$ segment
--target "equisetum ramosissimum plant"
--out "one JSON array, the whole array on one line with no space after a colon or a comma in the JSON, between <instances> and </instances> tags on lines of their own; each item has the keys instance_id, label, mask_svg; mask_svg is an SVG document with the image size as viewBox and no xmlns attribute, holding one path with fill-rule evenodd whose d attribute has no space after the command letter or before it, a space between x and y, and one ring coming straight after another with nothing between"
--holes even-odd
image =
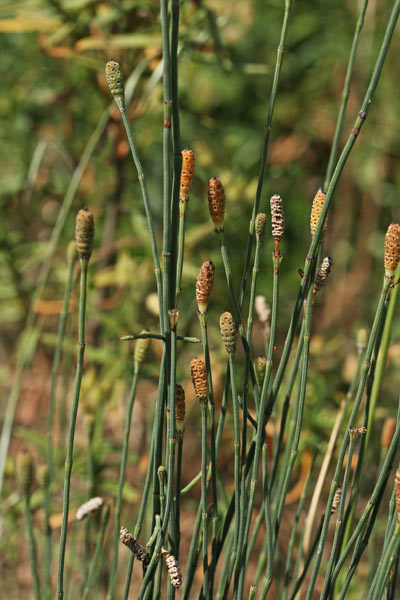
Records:
<instances>
[{"instance_id":1,"label":"equisetum ramosissimum plant","mask_svg":"<svg viewBox=\"0 0 400 600\"><path fill-rule=\"evenodd\" d=\"M51 529L51 511L56 511L51 443L48 452L48 469L40 478L45 506L46 548L42 566L32 523L33 456L25 452L18 454L16 471L24 510L35 598L174 599L278 598L282 600L343 598L392 599L399 597L397 581L400 540L400 469L393 475L400 438L400 408L386 421L382 434L382 452L371 472L366 458L371 432L375 424L374 375L382 376L385 360L378 362L380 350L386 359L385 329L394 317L390 308L397 296L400 250L400 224L389 224L382 253L384 265L382 289L377 290L377 308L368 334L363 330L357 337L357 369L339 411L327 446L318 448L307 464L302 422L307 405L313 312L329 283L333 260L324 253L335 249L326 247L328 216L338 181L366 120L400 11L400 0L395 0L365 96L341 154L335 137L327 173L318 174L324 184L310 201L310 244L300 273L298 294L284 340L279 340L280 277L284 262L286 226L284 200L276 193L269 197L262 191L272 123L294 0L286 0L262 148L258 187L250 222L241 283L233 280L229 243L229 186L213 175L203 187L214 232L212 258L201 263L193 293L193 311L197 311L199 338L183 335L182 290L190 286L185 277L185 226L190 214L195 158L192 149L182 149L180 137L177 68L178 58L179 2L161 0L163 71L163 217L162 250L152 213L147 181L125 103L124 81L120 64L111 58L106 65L106 81L121 115L139 183L150 239L158 302L159 330L123 336L124 341L135 340L130 387L121 434L115 487L102 497L95 495L89 474L85 503L72 507L74 443L84 366L88 271L94 240L94 219L90 209L81 209L76 216L75 243L80 265L80 285L76 374L66 447L61 527L58 543ZM140 450L147 459L144 480L134 483L141 493L133 501L128 499L129 445L134 432L136 394L152 339L160 345L158 385L148 445ZM220 337L213 351L224 358L222 403L216 406L216 371L211 357L208 324L219 325ZM201 453L200 468L194 471L185 454L187 430L197 424ZM384 540L371 560L368 582L365 576L366 549L384 518ZM218 318L212 305L217 264L219 268L226 311ZM268 299L258 293L259 278L268 270L273 283ZM360 482L367 472L373 490L367 502L359 493ZM303 474L294 509L288 501L300 468ZM85 539L82 565L72 560L79 537ZM190 366L179 362L182 348L193 349ZM360 31L358 27L349 65L351 75ZM344 94L337 126L341 130L346 101ZM93 465L93 447L89 447L87 470ZM58 547L57 579L51 575ZM183 486L183 468L192 478ZM196 504L186 499L195 493ZM355 585L360 595L350 596ZM193 394L198 402L187 404Z\"/></svg>"}]
</instances>

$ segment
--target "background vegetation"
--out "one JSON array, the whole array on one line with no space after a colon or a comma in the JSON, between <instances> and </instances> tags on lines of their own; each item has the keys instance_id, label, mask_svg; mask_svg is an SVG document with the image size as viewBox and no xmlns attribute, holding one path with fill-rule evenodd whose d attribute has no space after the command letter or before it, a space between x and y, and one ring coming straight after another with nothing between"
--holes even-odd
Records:
<instances>
[{"instance_id":1,"label":"background vegetation","mask_svg":"<svg viewBox=\"0 0 400 600\"><path fill-rule=\"evenodd\" d=\"M45 459L50 372L66 275L66 248L72 237L76 210L88 205L95 214L96 240L89 276L87 353L82 395L83 407L95 407L95 493L111 497L116 491L124 408L131 373L132 346L119 341L120 335L158 327L154 272L139 187L120 119L105 86L104 65L109 55L120 61L126 77L135 70L137 78L128 112L146 173L158 235L162 229L162 128L161 39L157 1L29 0L2 4L0 8L0 126L0 219L0 381L2 414L22 356L25 364L3 487L0 556L3 575L0 597L28 598L31 585L27 550L23 539L22 509L15 482L13 457L18 449L29 445L38 464ZM282 1L183 1L181 8L179 64L182 143L195 151L196 172L188 209L180 325L180 334L200 336L194 297L195 281L201 261L212 258L217 268L210 309L210 341L218 400L222 392L218 376L225 358L217 326L218 315L227 308L225 276L207 210L206 187L209 176L218 175L226 189L226 237L236 282L240 280L249 222L257 183L260 149L282 15ZM397 73L400 38L396 32L367 123L341 178L330 213L325 247L335 262L330 282L315 308L303 443L310 448L327 442L339 403L354 372L356 357L354 341L356 329L371 322L382 274L383 237L388 224L399 217L400 85ZM314 192L323 184L358 8L355 0L305 0L295 4L277 101L261 210L268 212L267 199L276 192L284 198L288 231L282 244L281 286L277 349L280 354L299 282L297 273L309 244L309 213ZM143 483L148 458L142 450L151 424L161 346L153 342L151 358L145 366L136 401L124 514L130 523ZM369 5L359 47L343 136L347 136L363 97L392 3L383 0L373 0ZM77 287L75 284L58 388L55 433L60 513L64 438L74 369ZM59 212L72 177L103 114L103 128L74 195L42 295L35 299L37 280ZM388 368L379 403L370 452L377 454L383 419L396 413L400 358L400 321L394 320ZM187 387L188 417L185 456L191 471L182 473L185 484L199 468L200 428L187 365L195 352L190 346L180 356L177 379ZM78 423L72 504L77 507L85 497L86 433L83 420ZM258 290L270 299L272 271L270 257L272 245L266 244ZM33 497L34 519L39 537L43 529L42 496L38 488ZM190 511L200 494L196 488L185 502L190 539ZM262 327L257 324L254 355L263 351ZM225 456L223 446L219 466L230 469L230 447ZM27 335L22 335L28 317L32 322ZM362 494L370 493L369 481L364 481ZM57 513L52 521L58 538Z\"/></svg>"}]
</instances>

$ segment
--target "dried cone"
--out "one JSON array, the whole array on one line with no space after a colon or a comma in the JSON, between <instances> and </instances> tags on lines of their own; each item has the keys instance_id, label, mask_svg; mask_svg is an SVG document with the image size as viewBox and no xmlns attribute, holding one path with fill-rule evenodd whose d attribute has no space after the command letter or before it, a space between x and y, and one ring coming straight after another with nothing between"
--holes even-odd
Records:
<instances>
[{"instance_id":1,"label":"dried cone","mask_svg":"<svg viewBox=\"0 0 400 600\"><path fill-rule=\"evenodd\" d=\"M209 210L211 218L215 226L215 232L223 231L224 220L225 202L225 194L223 186L219 179L213 176L209 181L208 186L208 196Z\"/></svg>"},{"instance_id":2,"label":"dried cone","mask_svg":"<svg viewBox=\"0 0 400 600\"><path fill-rule=\"evenodd\" d=\"M180 384L176 384L176 404L175 411L176 429L177 435L183 437L184 431L185 409L185 393L183 388Z\"/></svg>"},{"instance_id":3,"label":"dried cone","mask_svg":"<svg viewBox=\"0 0 400 600\"><path fill-rule=\"evenodd\" d=\"M75 233L75 240L76 246L80 259L86 258L89 259L92 253L94 234L94 220L92 212L87 207L79 211L76 218Z\"/></svg>"},{"instance_id":4,"label":"dried cone","mask_svg":"<svg viewBox=\"0 0 400 600\"><path fill-rule=\"evenodd\" d=\"M184 199L188 199L194 175L194 167L195 163L193 150L188 149L183 149L181 155L182 153L182 163L180 183L180 198Z\"/></svg>"},{"instance_id":5,"label":"dried cone","mask_svg":"<svg viewBox=\"0 0 400 600\"><path fill-rule=\"evenodd\" d=\"M207 312L209 298L211 293L215 272L215 267L212 261L205 261L202 265L199 272L197 279L196 286L196 299L199 313L204 314Z\"/></svg>"},{"instance_id":6,"label":"dried cone","mask_svg":"<svg viewBox=\"0 0 400 600\"><path fill-rule=\"evenodd\" d=\"M400 469L396 469L395 482L395 488L396 504L396 508L398 520L400 520Z\"/></svg>"},{"instance_id":7,"label":"dried cone","mask_svg":"<svg viewBox=\"0 0 400 600\"><path fill-rule=\"evenodd\" d=\"M266 365L266 358L263 356L258 356L254 361L254 368L256 380L257 385L261 388L263 385L265 375Z\"/></svg>"},{"instance_id":8,"label":"dried cone","mask_svg":"<svg viewBox=\"0 0 400 600\"><path fill-rule=\"evenodd\" d=\"M320 187L313 200L311 212L310 223L310 227L312 236L314 236L317 226L320 215L325 201L326 195ZM322 232L326 232L328 218L326 217L323 227Z\"/></svg>"},{"instance_id":9,"label":"dried cone","mask_svg":"<svg viewBox=\"0 0 400 600\"><path fill-rule=\"evenodd\" d=\"M341 486L338 486L335 493L332 504L331 513L332 514L334 514L337 509L339 505L341 496L342 490Z\"/></svg>"},{"instance_id":10,"label":"dried cone","mask_svg":"<svg viewBox=\"0 0 400 600\"><path fill-rule=\"evenodd\" d=\"M151 338L139 338L136 342L134 352L134 362L139 364L144 362L146 359L148 350L150 346L151 342ZM149 333L149 329L144 329L140 332L143 334Z\"/></svg>"},{"instance_id":11,"label":"dried cone","mask_svg":"<svg viewBox=\"0 0 400 600\"><path fill-rule=\"evenodd\" d=\"M382 432L381 439L381 444L384 449L388 450L393 438L395 432L396 426L396 419L392 418L387 418L385 421Z\"/></svg>"},{"instance_id":12,"label":"dried cone","mask_svg":"<svg viewBox=\"0 0 400 600\"><path fill-rule=\"evenodd\" d=\"M22 450L17 454L16 459L16 474L19 485L24 494L29 495L34 481L34 465L33 458L30 452L26 450Z\"/></svg>"},{"instance_id":13,"label":"dried cone","mask_svg":"<svg viewBox=\"0 0 400 600\"><path fill-rule=\"evenodd\" d=\"M143 563L143 566L146 567L149 563L149 555L144 548L125 527L121 527L120 532L120 541L129 548L136 558Z\"/></svg>"},{"instance_id":14,"label":"dried cone","mask_svg":"<svg viewBox=\"0 0 400 600\"><path fill-rule=\"evenodd\" d=\"M389 277L393 276L396 270L400 257L400 225L397 223L392 223L388 228L385 237L384 265L385 267L385 276Z\"/></svg>"},{"instance_id":15,"label":"dried cone","mask_svg":"<svg viewBox=\"0 0 400 600\"><path fill-rule=\"evenodd\" d=\"M270 199L271 217L272 233L272 237L276 240L280 240L284 234L285 228L285 219L282 200L279 195L275 194Z\"/></svg>"},{"instance_id":16,"label":"dried cone","mask_svg":"<svg viewBox=\"0 0 400 600\"><path fill-rule=\"evenodd\" d=\"M118 62L111 59L106 63L105 72L107 84L111 93L114 97L119 96L124 96L124 83L122 75L121 68Z\"/></svg>"},{"instance_id":17,"label":"dried cone","mask_svg":"<svg viewBox=\"0 0 400 600\"><path fill-rule=\"evenodd\" d=\"M237 332L232 314L228 312L224 312L220 317L220 322L219 320L220 327L220 331L225 347L226 351L229 353L235 352L236 346L236 342Z\"/></svg>"},{"instance_id":18,"label":"dried cone","mask_svg":"<svg viewBox=\"0 0 400 600\"><path fill-rule=\"evenodd\" d=\"M161 551L164 556L168 570L170 578L171 585L175 588L180 588L182 584L182 577L180 571L178 562L176 558L166 550L163 547Z\"/></svg>"},{"instance_id":19,"label":"dried cone","mask_svg":"<svg viewBox=\"0 0 400 600\"><path fill-rule=\"evenodd\" d=\"M200 404L206 404L208 400L209 393L209 389L207 377L206 369L204 361L196 357L192 359L191 364L191 372L192 380L196 396Z\"/></svg>"},{"instance_id":20,"label":"dried cone","mask_svg":"<svg viewBox=\"0 0 400 600\"><path fill-rule=\"evenodd\" d=\"M265 234L266 226L266 220L267 218L265 213L260 213L256 216L255 225L255 229L256 235L259 240L263 238Z\"/></svg>"},{"instance_id":21,"label":"dried cone","mask_svg":"<svg viewBox=\"0 0 400 600\"><path fill-rule=\"evenodd\" d=\"M314 294L316 293L324 286L329 275L333 264L333 260L329 257L325 257L322 262L318 271L315 279Z\"/></svg>"}]
</instances>

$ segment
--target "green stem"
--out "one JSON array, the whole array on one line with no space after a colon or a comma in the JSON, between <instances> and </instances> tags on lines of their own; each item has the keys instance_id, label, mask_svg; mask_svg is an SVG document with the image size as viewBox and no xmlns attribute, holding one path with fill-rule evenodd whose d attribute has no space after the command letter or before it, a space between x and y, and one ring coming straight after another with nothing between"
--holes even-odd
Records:
<instances>
[{"instance_id":1,"label":"green stem","mask_svg":"<svg viewBox=\"0 0 400 600\"><path fill-rule=\"evenodd\" d=\"M328 566L327 571L325 575L325 579L321 597L322 600L328 597L330 586L330 579L333 567L337 556L337 552L339 549L341 528L343 524L344 510L347 491L351 470L355 442L355 438L352 434L350 438L347 462L345 470L340 501L336 524L335 533Z\"/></svg>"},{"instance_id":2,"label":"green stem","mask_svg":"<svg viewBox=\"0 0 400 600\"><path fill-rule=\"evenodd\" d=\"M400 290L400 285L396 285L390 292L389 303L387 314L382 336L381 346L377 362L375 375L371 395L366 436L365 441L365 453L368 447L373 428L372 424L374 420L376 406L381 388L386 365L389 346L393 328L392 327L397 302ZM393 279L398 280L400 276L400 265L399 263Z\"/></svg>"},{"instance_id":3,"label":"green stem","mask_svg":"<svg viewBox=\"0 0 400 600\"><path fill-rule=\"evenodd\" d=\"M134 371L131 388L126 411L124 432L121 459L118 487L115 509L114 518L113 556L110 571L107 598L109 600L114 597L115 579L117 570L118 558L120 523L121 510L125 477L128 453L131 427L132 414L136 395L136 391L140 367L140 363L135 360L134 367Z\"/></svg>"},{"instance_id":4,"label":"green stem","mask_svg":"<svg viewBox=\"0 0 400 600\"><path fill-rule=\"evenodd\" d=\"M93 442L94 422L90 421L86 424L88 429L87 444L87 497L88 501L93 496L94 484L94 474L95 470L94 461L93 448L92 444ZM89 571L90 554L91 520L86 518L85 529L85 545L84 568L84 582L86 583Z\"/></svg>"},{"instance_id":5,"label":"green stem","mask_svg":"<svg viewBox=\"0 0 400 600\"><path fill-rule=\"evenodd\" d=\"M176 288L175 292L176 294L176 298L175 302L177 307L179 304L180 297L181 291L181 286L183 266L184 250L185 228L185 219L187 206L188 202L188 198L179 198L179 218L178 241L177 268L176 269Z\"/></svg>"},{"instance_id":6,"label":"green stem","mask_svg":"<svg viewBox=\"0 0 400 600\"><path fill-rule=\"evenodd\" d=\"M61 529L57 583L57 589L56 600L62 600L64 595L63 586L64 566L67 535L70 492L70 484L73 460L73 453L75 429L79 402L81 383L83 372L83 362L85 346L85 321L87 284L88 258L80 258L81 267L80 290L79 319L79 329L77 351L77 365L69 429L65 466L62 525Z\"/></svg>"},{"instance_id":7,"label":"green stem","mask_svg":"<svg viewBox=\"0 0 400 600\"><path fill-rule=\"evenodd\" d=\"M30 504L30 498L29 494L24 493L23 498L24 512L25 516L26 530L27 539L29 552L31 567L33 581L33 585L35 600L40 600L40 592L39 575L35 541L32 523Z\"/></svg>"},{"instance_id":8,"label":"green stem","mask_svg":"<svg viewBox=\"0 0 400 600\"><path fill-rule=\"evenodd\" d=\"M174 162L172 192L171 213L171 282L174 282L177 277L176 238L176 233L178 218L178 213L180 206L179 194L180 184L181 161L179 104L178 75L178 52L179 32L180 0L172 0L171 5L171 50L170 54L171 62L171 70L172 132L173 152ZM171 293L170 305L178 308L178 297L175 298L176 291L171 284L170 294Z\"/></svg>"},{"instance_id":9,"label":"green stem","mask_svg":"<svg viewBox=\"0 0 400 600\"><path fill-rule=\"evenodd\" d=\"M290 400L296 379L303 350L304 334L304 320L303 320L293 363L290 374L282 410L279 434L278 440L276 444L272 464L273 462L271 477L270 489L273 489L278 470L279 463L284 436L290 405Z\"/></svg>"},{"instance_id":10,"label":"green stem","mask_svg":"<svg viewBox=\"0 0 400 600\"><path fill-rule=\"evenodd\" d=\"M337 119L335 131L330 153L326 175L323 188L325 191L328 187L332 174L337 156L338 148L345 114L348 100L350 93L350 87L354 69L356 53L359 39L364 22L364 19L368 4L368 0L363 0L358 17L355 30L347 67L345 81L342 93L342 99Z\"/></svg>"},{"instance_id":11,"label":"green stem","mask_svg":"<svg viewBox=\"0 0 400 600\"><path fill-rule=\"evenodd\" d=\"M204 598L208 597L207 596L209 576L208 567L208 524L207 501L207 404L201 404L202 429L201 442L201 455L202 459L201 468L202 472L201 483L201 495L202 517L202 543L203 565L203 583L202 585Z\"/></svg>"},{"instance_id":12,"label":"green stem","mask_svg":"<svg viewBox=\"0 0 400 600\"><path fill-rule=\"evenodd\" d=\"M290 536L285 566L284 577L284 587L282 596L282 600L286 600L288 595L288 590L290 578L290 569L295 541L296 539L297 531L300 518L308 492L311 480L311 476L314 468L319 449L317 449L314 454L308 475L299 500L295 517ZM301 543L298 547L298 553L300 550Z\"/></svg>"},{"instance_id":13,"label":"green stem","mask_svg":"<svg viewBox=\"0 0 400 600\"><path fill-rule=\"evenodd\" d=\"M335 567L331 580L331 585L333 585L349 553L352 546L363 532L371 512L376 506L387 481L392 464L393 459L398 447L400 436L400 396L399 399L396 429L380 472L372 494L361 516L355 529L348 542L342 551Z\"/></svg>"},{"instance_id":14,"label":"green stem","mask_svg":"<svg viewBox=\"0 0 400 600\"><path fill-rule=\"evenodd\" d=\"M262 465L263 467L263 489L264 507L266 527L266 549L267 569L264 578L263 589L261 594L261 598L265 598L272 582L273 558L274 550L274 539L271 515L270 494L268 487L268 447L266 441L263 445Z\"/></svg>"},{"instance_id":15,"label":"green stem","mask_svg":"<svg viewBox=\"0 0 400 600\"><path fill-rule=\"evenodd\" d=\"M164 334L165 323L162 302L162 285L161 272L157 249L151 209L146 180L142 165L140 160L134 140L131 127L128 119L126 113L125 103L120 97L116 96L115 101L121 114L133 160L136 168L142 195L150 238L157 288L157 292L159 300L160 324L161 334Z\"/></svg>"},{"instance_id":16,"label":"green stem","mask_svg":"<svg viewBox=\"0 0 400 600\"><path fill-rule=\"evenodd\" d=\"M171 141L171 111L172 107L171 88L171 59L170 54L169 29L168 0L160 0L160 8L162 40L163 78L163 105L164 109L163 114L163 237L162 260L163 267L162 271L163 275L163 300L164 324L168 329L168 311L170 299L170 270L171 264L170 213L171 207L170 203L171 195L171 163L170 159Z\"/></svg>"},{"instance_id":17,"label":"green stem","mask_svg":"<svg viewBox=\"0 0 400 600\"><path fill-rule=\"evenodd\" d=\"M394 561L400 542L400 522L397 520L394 532L392 536L391 540L386 549L375 576L373 585L368 595L367 600L379 600L382 596L390 568Z\"/></svg>"},{"instance_id":18,"label":"green stem","mask_svg":"<svg viewBox=\"0 0 400 600\"><path fill-rule=\"evenodd\" d=\"M204 314L198 313L201 330L203 349L209 389L208 406L210 422L210 436L211 462L210 467L212 473L208 472L207 481L211 476L212 504L212 533L211 548L212 546L211 560L215 560L215 548L217 536L218 512L217 480L216 477L216 444L215 421L215 405L213 393L213 386L211 365L209 349L207 322L207 313ZM211 561L209 571L210 596L212 597L213 593L214 578L215 572L215 564Z\"/></svg>"},{"instance_id":19,"label":"green stem","mask_svg":"<svg viewBox=\"0 0 400 600\"><path fill-rule=\"evenodd\" d=\"M93 591L94 581L102 551L103 544L105 533L109 518L110 510L109 505L106 505L103 512L100 528L97 538L95 549L90 564L88 576L85 587L83 591L82 600L88 600L90 592Z\"/></svg>"},{"instance_id":20,"label":"green stem","mask_svg":"<svg viewBox=\"0 0 400 600\"><path fill-rule=\"evenodd\" d=\"M258 404L257 419L258 426L256 436L255 458L254 458L249 500L247 504L247 513L246 518L242 517L245 522L242 536L240 542L236 575L239 576L238 593L238 598L242 597L243 593L245 574L245 561L252 515L258 478L258 472L262 442L265 435L264 425L265 417L264 413L265 403L272 374L274 349L277 325L279 294L279 267L282 257L279 252L274 252L272 256L274 269L273 282L273 297L271 313L271 324L269 344L267 353L266 370L262 390L261 397ZM267 527L270 516L266 514L266 523ZM263 470L263 479L267 471ZM264 486L268 486L264 479Z\"/></svg>"},{"instance_id":21,"label":"green stem","mask_svg":"<svg viewBox=\"0 0 400 600\"><path fill-rule=\"evenodd\" d=\"M190 593L199 554L197 550L197 542L200 530L201 520L201 506L199 506L193 531L188 555L187 564L184 580L183 600L188 599ZM230 372L228 363L227 376L226 376L223 396L218 424L216 439L216 458L218 457L222 436L227 408L229 391ZM212 552L210 564L215 566L217 559L217 549L216 544L212 548ZM181 495L186 490L188 486L181 491ZM210 468L208 474L208 479L210 476ZM201 470L199 475L201 478Z\"/></svg>"},{"instance_id":22,"label":"green stem","mask_svg":"<svg viewBox=\"0 0 400 600\"><path fill-rule=\"evenodd\" d=\"M383 286L370 335L366 351L358 389L351 414L350 415L346 432L343 439L334 475L326 508L322 532L317 554L307 594L306 600L311 600L314 587L322 558L322 554L328 532L328 528L333 498L337 488L340 474L349 441L349 429L353 428L366 385L371 363L372 354L380 324L381 318L385 303L392 279L385 277ZM399 1L399 11L400 9L400 0Z\"/></svg>"},{"instance_id":23,"label":"green stem","mask_svg":"<svg viewBox=\"0 0 400 600\"><path fill-rule=\"evenodd\" d=\"M53 455L53 434L57 379L67 321L69 310L69 306L72 288L75 259L74 252L69 257L67 269L67 279L64 294L63 305L60 315L57 339L54 354L51 376L49 406L47 437L47 445L48 477L45 489L45 527L46 537L45 560L46 586L46 598L51 595L52 550L52 532L50 524L51 502L51 487L54 474Z\"/></svg>"},{"instance_id":24,"label":"green stem","mask_svg":"<svg viewBox=\"0 0 400 600\"><path fill-rule=\"evenodd\" d=\"M366 119L383 67L400 12L400 0L396 0L393 7L366 94L353 127L336 165L327 190L325 200L311 245L308 252L304 267L304 273L293 313L286 338L285 344L267 407L267 415L270 415L281 384L288 360L301 308L302 301L306 292L311 266L314 261L322 233L323 226L325 222L332 200L335 189L347 161Z\"/></svg>"},{"instance_id":25,"label":"green stem","mask_svg":"<svg viewBox=\"0 0 400 600\"><path fill-rule=\"evenodd\" d=\"M277 50L277 56L272 86L268 106L267 115L264 127L263 142L260 161L257 189L250 225L244 266L239 299L239 305L242 307L246 288L254 238L255 224L255 219L258 212L260 203L265 174L272 123L278 88L279 80L282 68L284 54L286 49L286 43L291 12L295 0L285 0L285 8L279 43Z\"/></svg>"}]
</instances>

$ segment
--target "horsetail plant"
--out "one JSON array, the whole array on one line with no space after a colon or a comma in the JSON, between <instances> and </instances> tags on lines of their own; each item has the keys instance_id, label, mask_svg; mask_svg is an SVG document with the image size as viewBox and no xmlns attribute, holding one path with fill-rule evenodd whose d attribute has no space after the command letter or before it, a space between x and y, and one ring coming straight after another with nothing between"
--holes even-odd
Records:
<instances>
[{"instance_id":1,"label":"horsetail plant","mask_svg":"<svg viewBox=\"0 0 400 600\"><path fill-rule=\"evenodd\" d=\"M308 388L313 305L317 293L325 286L333 260L322 255L322 243L336 186L365 121L400 12L400 0L395 0L372 76L354 126L334 167L358 40L367 5L363 0L350 57L344 93L324 186L315 193L310 218L311 240L283 349L276 352L280 300L279 289L285 219L282 200L277 193L270 198L272 240L272 306L269 311L265 298L256 295L268 217L259 211L271 129L293 0L285 0L283 20L264 134L257 187L250 225L240 289L235 285L224 236L225 218L225 189L216 176L208 181L209 212L218 238L233 314L226 312L220 316L220 332L228 357L221 410L216 431L214 390L208 331L208 306L216 268L210 259L202 264L196 283L196 298L204 357L191 360L192 383L201 411L201 472L182 490L185 396L183 387L177 384L178 342L200 342L195 338L178 334L184 255L186 213L194 171L194 151L181 149L178 97L178 61L179 1L160 0L162 38L163 118L162 270L146 181L127 114L124 82L119 64L110 58L105 68L108 88L120 112L140 184L149 233L157 287L160 333L143 332L121 339L136 340L132 382L126 413L114 517L107 600L117 597L118 542L130 549L123 599L128 600L134 558L142 563L144 575L138 593L139 600L161 599L166 578L164 559L168 573L166 600L174 600L176 590L183 585L183 599L193 598L197 563L202 561L201 599L213 599L216 575L221 573L215 598L227 599L233 579L233 600L241 600L250 582L249 598L266 598L276 580L276 597L295 599L313 565L306 595L307 600L313 597L328 537L330 519L337 513L337 522L320 598L328 599L334 595L338 577L352 548L354 552L340 597L344 597L373 529L400 437L399 417L384 446L386 452L372 495L352 532L358 495L352 493L361 476L368 441L362 442L355 474L350 484L355 440L364 433L371 414L372 380L381 342L385 337L389 299L395 297L393 290L400 256L400 226L393 222L385 237L383 284L370 335L359 352L356 372L346 398L341 402L304 527L299 532L300 518L307 497L315 455L300 497L286 559L281 570L280 535L293 473L301 448L301 430ZM151 338L161 341L160 371L147 470L133 534L120 523L132 414L139 375ZM81 266L77 367L66 453L62 520L56 600L64 599L64 571L75 429L83 370L87 274L94 236L93 215L85 208L76 217L76 244ZM396 587L388 579L393 571L400 542L400 470L395 479L396 512L389 516L385 544L367 597L376 600L386 591L393 599ZM91 513L103 511L94 553L90 559L88 534L86 538L87 573L82 581L83 599L96 591L95 579L103 549L111 505L96 496L77 509L76 520L86 519L87 532ZM181 532L181 498L201 479L201 497L188 554L184 582L179 567ZM230 389L233 404L234 490L228 494L217 468ZM47 495L46 516L48 543L46 563L46 594L50 590L51 541L49 498L53 467L51 434L57 372L64 332L61 319L52 382L48 443L49 481L43 479ZM339 433L347 420L324 513L310 545L308 539ZM264 331L265 355L252 360L254 311L258 316ZM93 414L88 416L88 495L92 497L94 484L94 455L92 451ZM283 395L279 434L274 417L273 450L267 428L283 381L287 385ZM243 398L239 398L236 353L237 333L244 348ZM254 580L248 582L249 566L259 534L266 528ZM244 310L254 239L256 243L246 319ZM151 537L145 547L138 541L147 514ZM36 599L40 596L36 556L31 556ZM28 475L21 478L28 512L31 487ZM362 428L356 426L359 410L367 389ZM34 549L32 525L27 519L30 547ZM292 347L300 332L294 359L289 363ZM260 472L262 477L262 495L257 502ZM298 380L294 406L289 404ZM255 415L246 407L254 399ZM210 488L213 496L211 506L206 505ZM307 449L303 455L304 463L311 454ZM289 576L293 558L297 563ZM293 557L297 538L299 551ZM224 563L220 570L218 564L222 555ZM354 397L351 413L346 415Z\"/></svg>"},{"instance_id":2,"label":"horsetail plant","mask_svg":"<svg viewBox=\"0 0 400 600\"><path fill-rule=\"evenodd\" d=\"M201 445L201 469L202 473L201 480L201 495L202 517L202 530L203 568L203 593L205 597L208 592L208 521L207 498L207 407L209 392L209 387L205 362L198 358L193 358L191 362L191 375L195 394L200 405L202 422Z\"/></svg>"},{"instance_id":3,"label":"horsetail plant","mask_svg":"<svg viewBox=\"0 0 400 600\"><path fill-rule=\"evenodd\" d=\"M58 573L57 580L57 600L62 600L64 596L64 563L67 537L70 491L70 484L73 460L74 439L83 370L83 363L85 347L85 322L88 266L93 247L94 231L94 222L93 215L89 209L85 208L79 211L76 218L75 235L75 242L80 261L81 268L78 341L77 350L77 366L71 413L66 454L62 522L60 539Z\"/></svg>"}]
</instances>

